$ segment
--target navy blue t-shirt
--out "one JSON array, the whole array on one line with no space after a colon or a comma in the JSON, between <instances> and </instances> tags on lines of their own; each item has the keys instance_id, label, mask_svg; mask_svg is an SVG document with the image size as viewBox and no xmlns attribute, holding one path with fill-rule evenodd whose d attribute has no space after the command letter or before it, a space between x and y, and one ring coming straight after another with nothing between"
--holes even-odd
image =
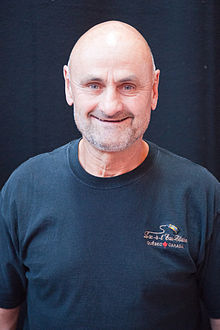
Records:
<instances>
[{"instance_id":1,"label":"navy blue t-shirt","mask_svg":"<svg viewBox=\"0 0 220 330\"><path fill-rule=\"evenodd\" d=\"M46 329L61 330L76 329L93 330L97 329L184 330L201 330L200 298L204 301L210 317L220 318L220 248L219 185L216 179L205 169L187 160L177 156L151 143L149 155L141 165L132 171L119 176L108 178L101 178L90 175L81 166L78 160L78 141L74 141L51 152L34 157L19 167L12 175L1 192L0 246L0 308L14 308L26 300L27 308L24 329Z\"/></svg>"}]
</instances>

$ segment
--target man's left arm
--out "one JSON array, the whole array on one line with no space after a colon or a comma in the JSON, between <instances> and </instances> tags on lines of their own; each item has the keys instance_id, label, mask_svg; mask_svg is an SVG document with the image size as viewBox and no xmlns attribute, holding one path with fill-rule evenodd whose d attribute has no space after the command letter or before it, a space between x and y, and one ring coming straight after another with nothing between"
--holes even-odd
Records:
<instances>
[{"instance_id":1,"label":"man's left arm","mask_svg":"<svg viewBox=\"0 0 220 330\"><path fill-rule=\"evenodd\" d=\"M201 286L201 296L208 315L210 320L211 330L220 330L220 283L219 279L220 275L220 257L219 259L220 251L220 186L218 182L214 189L212 195L211 191L208 195L207 216L207 221L212 219L214 216L214 222L210 221L209 223L210 227L209 235L207 236L208 240L205 248L206 254L202 270L200 274Z\"/></svg>"},{"instance_id":2,"label":"man's left arm","mask_svg":"<svg viewBox=\"0 0 220 330\"><path fill-rule=\"evenodd\" d=\"M210 321L212 330L220 330L220 319L215 319L211 318Z\"/></svg>"}]
</instances>

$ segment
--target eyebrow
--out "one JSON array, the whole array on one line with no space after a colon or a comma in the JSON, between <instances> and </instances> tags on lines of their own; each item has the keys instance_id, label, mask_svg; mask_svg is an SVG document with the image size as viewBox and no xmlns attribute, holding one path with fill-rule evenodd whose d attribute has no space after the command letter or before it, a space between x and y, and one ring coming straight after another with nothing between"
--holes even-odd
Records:
<instances>
[{"instance_id":1,"label":"eyebrow","mask_svg":"<svg viewBox=\"0 0 220 330\"><path fill-rule=\"evenodd\" d=\"M135 75L132 75L128 76L124 78L119 80L119 82L124 82L133 81L137 81L138 79Z\"/></svg>"},{"instance_id":2,"label":"eyebrow","mask_svg":"<svg viewBox=\"0 0 220 330\"><path fill-rule=\"evenodd\" d=\"M101 82L103 82L103 79L93 76L87 76L87 77L81 80L80 82L81 84L85 84L92 81Z\"/></svg>"},{"instance_id":3,"label":"eyebrow","mask_svg":"<svg viewBox=\"0 0 220 330\"><path fill-rule=\"evenodd\" d=\"M86 77L79 82L82 84L87 84L87 83L92 81L104 83L104 80L101 78L94 76L91 75ZM132 81L138 81L137 77L135 75L131 75L124 78L120 79L119 80L115 82L117 83L122 83Z\"/></svg>"}]
</instances>

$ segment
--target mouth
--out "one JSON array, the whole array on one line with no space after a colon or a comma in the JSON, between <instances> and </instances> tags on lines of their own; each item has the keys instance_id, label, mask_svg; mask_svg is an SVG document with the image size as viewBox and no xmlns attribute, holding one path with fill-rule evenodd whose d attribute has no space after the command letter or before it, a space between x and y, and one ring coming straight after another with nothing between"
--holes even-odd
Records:
<instances>
[{"instance_id":1,"label":"mouth","mask_svg":"<svg viewBox=\"0 0 220 330\"><path fill-rule=\"evenodd\" d=\"M126 117L118 119L113 119L115 120L111 119L104 119L97 117L93 115L91 115L91 117L96 119L102 122L111 123L119 123L124 121L130 118L131 117Z\"/></svg>"}]
</instances>

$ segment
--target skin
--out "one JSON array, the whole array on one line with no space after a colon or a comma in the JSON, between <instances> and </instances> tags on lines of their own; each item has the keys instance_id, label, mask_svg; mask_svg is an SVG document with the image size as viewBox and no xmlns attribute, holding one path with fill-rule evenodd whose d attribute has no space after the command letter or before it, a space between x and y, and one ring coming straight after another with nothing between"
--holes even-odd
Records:
<instances>
[{"instance_id":1,"label":"skin","mask_svg":"<svg viewBox=\"0 0 220 330\"><path fill-rule=\"evenodd\" d=\"M20 307L15 307L17 308L9 309L4 309L0 308L0 329L3 330L15 330L18 319Z\"/></svg>"},{"instance_id":2,"label":"skin","mask_svg":"<svg viewBox=\"0 0 220 330\"><path fill-rule=\"evenodd\" d=\"M149 125L151 112L156 108L158 96L159 70L155 70L150 49L146 41L138 31L124 23L112 21L97 25L84 34L78 41L71 52L68 66L64 66L65 89L67 103L74 106L74 116L76 124L82 135L82 139L79 145L79 160L86 171L96 176L114 176L128 172L140 165L147 156L149 147L143 140L143 135Z\"/></svg>"},{"instance_id":3,"label":"skin","mask_svg":"<svg viewBox=\"0 0 220 330\"><path fill-rule=\"evenodd\" d=\"M211 325L212 330L220 330L220 319L210 319Z\"/></svg>"}]
</instances>

